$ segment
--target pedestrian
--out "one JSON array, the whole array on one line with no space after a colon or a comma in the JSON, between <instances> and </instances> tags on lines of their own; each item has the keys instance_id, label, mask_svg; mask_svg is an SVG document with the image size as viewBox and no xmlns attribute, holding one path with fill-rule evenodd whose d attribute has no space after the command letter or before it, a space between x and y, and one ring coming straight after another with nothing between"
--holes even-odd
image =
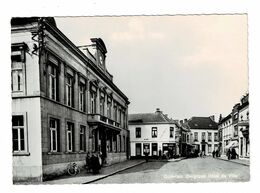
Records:
<instances>
[{"instance_id":1,"label":"pedestrian","mask_svg":"<svg viewBox=\"0 0 260 193\"><path fill-rule=\"evenodd\" d=\"M97 155L92 154L91 160L92 170L93 174L98 174L100 169L100 167L99 160Z\"/></svg>"},{"instance_id":2,"label":"pedestrian","mask_svg":"<svg viewBox=\"0 0 260 193\"><path fill-rule=\"evenodd\" d=\"M212 153L213 158L215 158L215 153L216 153L214 149Z\"/></svg>"},{"instance_id":3,"label":"pedestrian","mask_svg":"<svg viewBox=\"0 0 260 193\"><path fill-rule=\"evenodd\" d=\"M219 157L219 152L217 148L215 155L217 157Z\"/></svg>"},{"instance_id":4,"label":"pedestrian","mask_svg":"<svg viewBox=\"0 0 260 193\"><path fill-rule=\"evenodd\" d=\"M231 150L229 148L227 152L228 160L232 159L231 158Z\"/></svg>"},{"instance_id":5,"label":"pedestrian","mask_svg":"<svg viewBox=\"0 0 260 193\"><path fill-rule=\"evenodd\" d=\"M91 153L87 152L86 159L86 168L87 172L90 172L91 170L91 163L90 158L91 160L90 154Z\"/></svg>"},{"instance_id":6,"label":"pedestrian","mask_svg":"<svg viewBox=\"0 0 260 193\"><path fill-rule=\"evenodd\" d=\"M146 148L145 147L144 153L146 162L148 162L148 160L149 150Z\"/></svg>"}]
</instances>

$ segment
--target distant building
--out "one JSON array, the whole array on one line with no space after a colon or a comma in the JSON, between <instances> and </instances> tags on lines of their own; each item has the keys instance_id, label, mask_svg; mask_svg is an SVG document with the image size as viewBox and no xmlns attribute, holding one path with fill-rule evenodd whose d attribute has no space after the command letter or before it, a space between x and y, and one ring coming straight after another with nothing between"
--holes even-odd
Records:
<instances>
[{"instance_id":1,"label":"distant building","mask_svg":"<svg viewBox=\"0 0 260 193\"><path fill-rule=\"evenodd\" d=\"M240 157L250 157L250 151L249 130L249 104L248 97L249 99L249 94L247 93L246 95L242 97L241 102L236 104L233 108L231 113L227 116L219 120L219 124L218 125L219 129L219 133L221 136L222 140L220 145L222 150L222 155L226 155L227 150L234 147L237 153Z\"/></svg>"},{"instance_id":2,"label":"distant building","mask_svg":"<svg viewBox=\"0 0 260 193\"><path fill-rule=\"evenodd\" d=\"M57 28L54 18L35 18L13 18L11 22L12 76L12 110L13 176L13 181L41 181L49 177L65 173L68 163L76 162L80 167L84 166L87 152L94 153L101 152L103 164L110 164L126 160L129 154L128 108L129 100L113 82L113 76L107 72L106 64L106 47L102 39L96 38L90 39L95 50L92 55L86 47L85 54L76 46Z\"/></svg>"},{"instance_id":3,"label":"distant building","mask_svg":"<svg viewBox=\"0 0 260 193\"><path fill-rule=\"evenodd\" d=\"M225 156L228 149L226 148L233 139L234 135L234 128L232 122L232 114L230 113L229 115L225 117L220 119L218 126L219 133L219 143L220 153Z\"/></svg>"},{"instance_id":4,"label":"distant building","mask_svg":"<svg viewBox=\"0 0 260 193\"><path fill-rule=\"evenodd\" d=\"M250 157L250 149L249 130L249 94L247 94L241 99L241 103L239 107L239 118L238 122L239 140L239 153L240 157Z\"/></svg>"},{"instance_id":5,"label":"distant building","mask_svg":"<svg viewBox=\"0 0 260 193\"><path fill-rule=\"evenodd\" d=\"M249 94L247 93L246 95L241 98L241 102L236 104L233 108L231 113L227 116L219 120L218 129L219 127L219 133L222 139L220 144L222 151L222 155L226 155L227 150L234 147L237 153L240 157L250 157L250 151L249 130L249 104L248 97L249 99Z\"/></svg>"},{"instance_id":6,"label":"distant building","mask_svg":"<svg viewBox=\"0 0 260 193\"><path fill-rule=\"evenodd\" d=\"M131 153L131 157L139 157L144 156L144 150L147 149L149 150L149 156L158 157L159 153L167 155L170 157L172 157L179 153L178 146L178 137L175 132L179 129L177 123L171 119L170 119L158 108L155 113L130 114L129 115L129 123L130 139Z\"/></svg>"},{"instance_id":7,"label":"distant building","mask_svg":"<svg viewBox=\"0 0 260 193\"><path fill-rule=\"evenodd\" d=\"M192 132L189 127L187 118L183 120L180 120L179 122L181 134L181 137L179 141L180 151L180 155L184 157L191 155L191 154L194 150L193 143L193 136Z\"/></svg>"},{"instance_id":8,"label":"distant building","mask_svg":"<svg viewBox=\"0 0 260 193\"><path fill-rule=\"evenodd\" d=\"M218 136L218 126L214 119L214 115L210 117L193 117L187 121L187 125L191 131L193 142L193 146L195 151L199 152L203 151L206 155L210 155L213 151L218 149L218 141L219 143Z\"/></svg>"}]
</instances>

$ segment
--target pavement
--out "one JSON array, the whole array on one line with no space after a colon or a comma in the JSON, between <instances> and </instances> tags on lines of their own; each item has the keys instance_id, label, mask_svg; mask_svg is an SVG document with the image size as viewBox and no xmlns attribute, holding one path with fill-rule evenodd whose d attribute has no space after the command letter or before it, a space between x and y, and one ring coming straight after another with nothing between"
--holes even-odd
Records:
<instances>
[{"instance_id":1,"label":"pavement","mask_svg":"<svg viewBox=\"0 0 260 193\"><path fill-rule=\"evenodd\" d=\"M103 179L110 176L122 171L129 169L136 166L144 163L146 161L142 160L129 160L108 166L106 166L102 167L99 173L100 174L93 174L88 172L84 169L81 169L81 173L76 176L70 176L68 175L60 176L55 179L50 180L42 182L41 184L47 184L45 185L52 184L86 184L94 182L98 180Z\"/></svg>"},{"instance_id":2,"label":"pavement","mask_svg":"<svg viewBox=\"0 0 260 193\"><path fill-rule=\"evenodd\" d=\"M222 157L217 157L217 159L230 162L239 164L247 166L250 166L250 159L249 158L245 158L233 159L228 160L227 156L220 156Z\"/></svg>"},{"instance_id":3,"label":"pavement","mask_svg":"<svg viewBox=\"0 0 260 193\"><path fill-rule=\"evenodd\" d=\"M145 163L145 160L128 160L123 162L122 162L111 165L102 167L99 173L100 174L95 174L89 173L84 169L82 169L80 173L76 176L67 176L69 175L60 176L55 179L50 180L42 182L41 184L88 184L103 179L134 167L142 164ZM149 159L149 162L176 162L180 161L186 158L182 157L181 158L164 160L153 159Z\"/></svg>"}]
</instances>

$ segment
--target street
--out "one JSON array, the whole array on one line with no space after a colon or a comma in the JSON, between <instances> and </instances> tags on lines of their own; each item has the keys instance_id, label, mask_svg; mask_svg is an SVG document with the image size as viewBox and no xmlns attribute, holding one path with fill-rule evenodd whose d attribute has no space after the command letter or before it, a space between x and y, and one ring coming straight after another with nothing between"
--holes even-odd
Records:
<instances>
[{"instance_id":1,"label":"street","mask_svg":"<svg viewBox=\"0 0 260 193\"><path fill-rule=\"evenodd\" d=\"M185 159L180 161L174 162L164 162L154 161L142 164L133 168L126 170L109 177L93 182L95 184L106 184L129 183L161 183L184 182L240 182L249 181L250 175L249 166L245 166L243 165L221 160L210 157L204 158L197 158Z\"/></svg>"}]
</instances>

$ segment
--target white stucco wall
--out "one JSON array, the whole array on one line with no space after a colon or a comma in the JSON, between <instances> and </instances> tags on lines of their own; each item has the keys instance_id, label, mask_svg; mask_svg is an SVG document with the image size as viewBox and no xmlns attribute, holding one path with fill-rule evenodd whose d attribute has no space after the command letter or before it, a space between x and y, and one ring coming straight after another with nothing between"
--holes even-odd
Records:
<instances>
[{"instance_id":1,"label":"white stucco wall","mask_svg":"<svg viewBox=\"0 0 260 193\"><path fill-rule=\"evenodd\" d=\"M177 128L175 124L150 124L142 125L138 124L136 125L129 125L130 136L131 156L136 156L136 152L135 145L137 143L149 143L150 145L150 155L152 155L151 149L152 145L150 144L154 143L157 143L158 145L158 152L161 148L162 151L162 144L165 143L175 143L175 133ZM136 138L136 132L135 132L137 127L140 127L141 129L141 138ZM157 127L157 136L156 138L152 138L152 127ZM174 129L173 136L174 137L170 138L170 127L173 127ZM141 145L141 150L143 156L143 145Z\"/></svg>"},{"instance_id":2,"label":"white stucco wall","mask_svg":"<svg viewBox=\"0 0 260 193\"><path fill-rule=\"evenodd\" d=\"M40 105L40 97L39 99L40 89L38 55L32 54L34 44L38 44L37 42L32 40L32 36L31 32L22 30L20 31L12 31L11 38L11 43L14 44L20 43L24 43L29 47L26 51L25 60L25 83L25 89L22 94L20 93L12 93L12 102L12 111L13 115L24 115L24 119L26 135L25 134L27 149L27 153L13 153L13 177L14 181L33 180L37 181L41 180L42 176L42 167L41 138Z\"/></svg>"},{"instance_id":3,"label":"white stucco wall","mask_svg":"<svg viewBox=\"0 0 260 193\"><path fill-rule=\"evenodd\" d=\"M26 180L29 178L32 178L36 180L40 180L42 176L42 164L41 141L41 133L40 110L40 98L25 98L23 99L16 99L12 101L12 112L15 114L21 114L25 115L25 128L27 132L27 141L28 155L18 155L13 152L13 177L15 181Z\"/></svg>"},{"instance_id":4,"label":"white stucco wall","mask_svg":"<svg viewBox=\"0 0 260 193\"><path fill-rule=\"evenodd\" d=\"M216 130L208 129L191 129L191 130L193 137L193 144L200 145L200 152L202 149L202 144L201 146L202 138L202 132L205 132L205 142L207 142L206 146L205 147L205 154L207 155L211 153L215 148L215 151L218 144L218 140L216 141L214 141L214 133L218 133L218 132L217 128ZM198 141L194 141L195 137L195 132L199 133L198 134ZM211 133L211 141L208 141L208 133ZM211 144L211 152L209 152L208 145L209 144Z\"/></svg>"}]
</instances>

